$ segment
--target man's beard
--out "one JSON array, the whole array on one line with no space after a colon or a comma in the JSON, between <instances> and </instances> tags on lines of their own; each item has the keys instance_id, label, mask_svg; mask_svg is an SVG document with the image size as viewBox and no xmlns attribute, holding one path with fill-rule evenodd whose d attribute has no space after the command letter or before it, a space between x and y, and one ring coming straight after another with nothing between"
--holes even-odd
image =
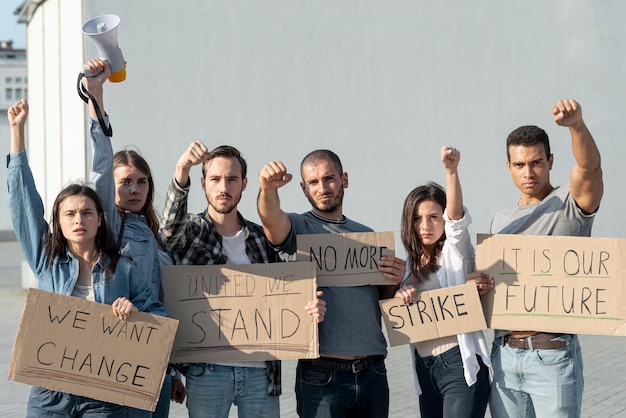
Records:
<instances>
[{"instance_id":1,"label":"man's beard","mask_svg":"<svg viewBox=\"0 0 626 418\"><path fill-rule=\"evenodd\" d=\"M305 194L307 198L311 205L321 213L333 213L342 203L343 198L344 194L344 190L342 187L338 194L331 199L325 203L319 204L312 198L308 192Z\"/></svg>"},{"instance_id":2,"label":"man's beard","mask_svg":"<svg viewBox=\"0 0 626 418\"><path fill-rule=\"evenodd\" d=\"M231 213L237 206L241 199L241 193L235 198L228 194L220 194L213 199L216 201L221 197L225 196L230 198L226 205L218 206L211 200L208 201L208 204L218 213L225 215Z\"/></svg>"}]
</instances>

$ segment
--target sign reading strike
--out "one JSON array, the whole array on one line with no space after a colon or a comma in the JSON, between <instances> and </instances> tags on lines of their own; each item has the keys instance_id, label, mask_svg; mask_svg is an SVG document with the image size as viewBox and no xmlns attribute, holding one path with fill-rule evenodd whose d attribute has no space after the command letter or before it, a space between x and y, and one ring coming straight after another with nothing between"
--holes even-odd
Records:
<instances>
[{"instance_id":1,"label":"sign reading strike","mask_svg":"<svg viewBox=\"0 0 626 418\"><path fill-rule=\"evenodd\" d=\"M151 411L155 410L175 335L178 321L172 319L139 312L133 312L125 322L114 315L110 305L91 302L83 299L29 288L12 355L9 370L9 379L54 390Z\"/></svg>"},{"instance_id":2,"label":"sign reading strike","mask_svg":"<svg viewBox=\"0 0 626 418\"><path fill-rule=\"evenodd\" d=\"M172 363L315 358L319 356L317 321L305 311L306 304L316 296L316 288L314 267L312 263L298 263L297 262L241 265L168 266L164 268L163 284L166 308L171 315L180 321L171 357Z\"/></svg>"},{"instance_id":3,"label":"sign reading strike","mask_svg":"<svg viewBox=\"0 0 626 418\"><path fill-rule=\"evenodd\" d=\"M364 233L303 234L297 236L297 261L310 261L314 263L317 271L317 281L319 286L349 286L372 285L388 285L393 284L378 271L378 264L382 256L395 256L395 245L393 232L368 232Z\"/></svg>"},{"instance_id":4,"label":"sign reading strike","mask_svg":"<svg viewBox=\"0 0 626 418\"><path fill-rule=\"evenodd\" d=\"M396 298L380 301L381 310L386 328L390 346L395 346L434 339L447 336L486 329L487 328L478 292L475 284L466 284L429 291L418 292L416 301L408 305L404 305L401 300Z\"/></svg>"},{"instance_id":5,"label":"sign reading strike","mask_svg":"<svg viewBox=\"0 0 626 418\"><path fill-rule=\"evenodd\" d=\"M477 239L477 270L488 272L495 278L496 286L483 300L487 322L491 328L514 330L527 330L606 335L626 335L626 288L624 282L626 271L626 240L607 238L594 238L551 236L507 235L479 235Z\"/></svg>"}]
</instances>

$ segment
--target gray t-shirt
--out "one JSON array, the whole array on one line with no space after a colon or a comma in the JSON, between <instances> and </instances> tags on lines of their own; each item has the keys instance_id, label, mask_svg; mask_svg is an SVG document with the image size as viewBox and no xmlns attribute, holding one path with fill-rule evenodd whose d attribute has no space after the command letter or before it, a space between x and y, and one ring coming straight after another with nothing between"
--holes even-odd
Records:
<instances>
[{"instance_id":1,"label":"gray t-shirt","mask_svg":"<svg viewBox=\"0 0 626 418\"><path fill-rule=\"evenodd\" d=\"M569 187L556 187L542 200L534 204L522 206L514 205L496 213L491 223L491 233L508 234L541 235L566 236L579 236L586 237L590 236L595 213L588 215L584 214L577 205L570 193ZM496 330L496 336L499 337L508 333L508 331Z\"/></svg>"},{"instance_id":2,"label":"gray t-shirt","mask_svg":"<svg viewBox=\"0 0 626 418\"><path fill-rule=\"evenodd\" d=\"M586 237L590 236L595 213L588 215L584 214L577 205L570 193L569 188L560 186L554 188L543 200L534 204L521 206L515 205L497 212L491 223L491 233L504 234L545 235L564 236L577 236Z\"/></svg>"},{"instance_id":3,"label":"gray t-shirt","mask_svg":"<svg viewBox=\"0 0 626 418\"><path fill-rule=\"evenodd\" d=\"M378 302L378 286L355 286L353 287L319 287L324 293L323 298L327 304L327 311L323 322L319 324L320 355L336 355L355 356L386 355L386 341L381 329L381 314ZM344 217L343 221L336 221L323 218L316 215L312 212L302 214L288 213L292 228L285 242L276 249L284 255L293 255L296 251L296 234L348 233L353 232L373 232L370 228Z\"/></svg>"}]
</instances>

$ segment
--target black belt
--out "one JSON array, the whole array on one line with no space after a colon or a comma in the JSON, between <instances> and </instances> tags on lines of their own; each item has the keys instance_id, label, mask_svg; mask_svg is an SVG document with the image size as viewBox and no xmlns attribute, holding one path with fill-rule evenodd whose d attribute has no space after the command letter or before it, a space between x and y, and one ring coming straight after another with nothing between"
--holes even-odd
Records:
<instances>
[{"instance_id":1,"label":"black belt","mask_svg":"<svg viewBox=\"0 0 626 418\"><path fill-rule=\"evenodd\" d=\"M311 360L303 360L309 365L328 369L336 371L344 372L357 373L368 369L372 366L385 360L385 355L373 355L360 359L352 360L323 357Z\"/></svg>"},{"instance_id":2,"label":"black belt","mask_svg":"<svg viewBox=\"0 0 626 418\"><path fill-rule=\"evenodd\" d=\"M529 344L529 340L531 340L533 350L534 349L558 349L565 346L567 342L560 340L553 340L556 338L565 334L539 333L526 337L520 338L509 335L504 336L504 342L512 348L529 350L531 348L531 344Z\"/></svg>"}]
</instances>

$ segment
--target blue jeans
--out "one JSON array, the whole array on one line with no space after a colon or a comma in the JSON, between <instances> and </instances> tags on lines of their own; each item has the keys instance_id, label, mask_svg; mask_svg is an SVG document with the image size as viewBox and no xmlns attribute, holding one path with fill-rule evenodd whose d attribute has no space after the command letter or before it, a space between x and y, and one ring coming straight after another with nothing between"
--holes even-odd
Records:
<instances>
[{"instance_id":1,"label":"blue jeans","mask_svg":"<svg viewBox=\"0 0 626 418\"><path fill-rule=\"evenodd\" d=\"M583 388L583 366L580 346L576 335L565 334L555 339L567 342L564 347L556 349L541 349L529 350L512 348L503 343L503 337L495 338L491 356L494 372L490 403L490 411L493 418L508 417L516 418L551 417L580 417Z\"/></svg>"},{"instance_id":2,"label":"blue jeans","mask_svg":"<svg viewBox=\"0 0 626 418\"><path fill-rule=\"evenodd\" d=\"M232 404L236 405L238 409L238 417L243 418L280 418L279 396L267 396L268 379L266 369L259 367L241 367L223 366L207 363L194 363L189 365L184 374L186 378L187 407L190 418L227 418Z\"/></svg>"},{"instance_id":3,"label":"blue jeans","mask_svg":"<svg viewBox=\"0 0 626 418\"><path fill-rule=\"evenodd\" d=\"M389 406L389 391L384 360L372 365L367 369L354 373L350 371L339 371L313 365L308 360L299 360L296 372L296 389L297 413L302 418L338 418L347 417L372 418L387 417Z\"/></svg>"},{"instance_id":4,"label":"blue jeans","mask_svg":"<svg viewBox=\"0 0 626 418\"><path fill-rule=\"evenodd\" d=\"M477 381L472 386L468 387L464 374L463 364L460 352L459 346L456 346L437 356L420 357L416 354L416 370L422 393L419 398L420 413L422 418L435 418L439 417L456 418L480 418L484 417L488 402L489 394L489 379L487 367L478 359L481 367L476 377Z\"/></svg>"},{"instance_id":5,"label":"blue jeans","mask_svg":"<svg viewBox=\"0 0 626 418\"><path fill-rule=\"evenodd\" d=\"M156 408L154 412L147 411L133 408L128 408L128 418L167 418L169 415L170 403L171 399L172 379L171 375L166 374L163 383Z\"/></svg>"},{"instance_id":6,"label":"blue jeans","mask_svg":"<svg viewBox=\"0 0 626 418\"><path fill-rule=\"evenodd\" d=\"M91 398L79 396L34 386L31 389L27 407L26 418L51 417L61 418L64 417L80 417L89 418L93 417L102 418L116 418L126 416L128 408L123 406L106 402L95 400Z\"/></svg>"}]
</instances>

